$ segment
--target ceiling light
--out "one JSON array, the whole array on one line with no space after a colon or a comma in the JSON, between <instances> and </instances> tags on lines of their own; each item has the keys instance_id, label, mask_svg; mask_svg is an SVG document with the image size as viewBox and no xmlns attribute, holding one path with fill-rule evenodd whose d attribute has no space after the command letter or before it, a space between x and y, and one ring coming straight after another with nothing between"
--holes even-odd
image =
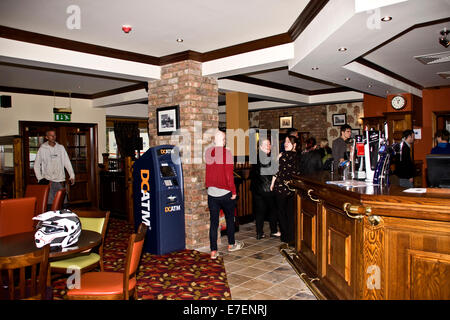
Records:
<instances>
[{"instance_id":1,"label":"ceiling light","mask_svg":"<svg viewBox=\"0 0 450 320\"><path fill-rule=\"evenodd\" d=\"M439 43L446 48L450 47L449 46L449 39L448 41L447 36L450 32L450 31L445 28L440 32L441 36L440 38L439 36Z\"/></svg>"},{"instance_id":2,"label":"ceiling light","mask_svg":"<svg viewBox=\"0 0 450 320\"><path fill-rule=\"evenodd\" d=\"M373 86L370 84L366 87L371 88Z\"/></svg>"},{"instance_id":3,"label":"ceiling light","mask_svg":"<svg viewBox=\"0 0 450 320\"><path fill-rule=\"evenodd\" d=\"M182 38L178 38L175 40L179 43L182 43L184 40Z\"/></svg>"},{"instance_id":4,"label":"ceiling light","mask_svg":"<svg viewBox=\"0 0 450 320\"><path fill-rule=\"evenodd\" d=\"M312 70L318 70L320 68L318 67L312 67Z\"/></svg>"},{"instance_id":5,"label":"ceiling light","mask_svg":"<svg viewBox=\"0 0 450 320\"><path fill-rule=\"evenodd\" d=\"M343 47L342 47L338 48L339 53L340 52L343 52L347 50L347 48Z\"/></svg>"},{"instance_id":6,"label":"ceiling light","mask_svg":"<svg viewBox=\"0 0 450 320\"><path fill-rule=\"evenodd\" d=\"M347 77L344 79L347 81L351 80L351 78Z\"/></svg>"},{"instance_id":7,"label":"ceiling light","mask_svg":"<svg viewBox=\"0 0 450 320\"><path fill-rule=\"evenodd\" d=\"M392 19L392 17L390 16L383 16L385 17L381 18L381 21L386 22L393 20Z\"/></svg>"}]
</instances>

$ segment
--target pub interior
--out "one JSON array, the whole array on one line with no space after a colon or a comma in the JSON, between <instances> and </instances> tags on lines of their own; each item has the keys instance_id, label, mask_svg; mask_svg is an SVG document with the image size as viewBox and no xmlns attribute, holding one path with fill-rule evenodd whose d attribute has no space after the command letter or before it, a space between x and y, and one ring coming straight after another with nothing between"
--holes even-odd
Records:
<instances>
[{"instance_id":1,"label":"pub interior","mask_svg":"<svg viewBox=\"0 0 450 320\"><path fill-rule=\"evenodd\" d=\"M431 154L438 145L447 150L450 127L450 5L448 1L395 0L377 1L346 0L170 1L79 1L41 0L29 1L1 0L0 5L0 276L1 299L22 298L30 292L8 271L23 262L40 265L32 295L40 299L170 299L279 300L450 300L450 154ZM327 141L332 153L334 141L341 137L341 125L348 125L351 135L345 142L346 154L320 159L320 168L307 172L300 168L281 184L292 193L292 211L286 211L293 224L293 242L277 236L270 224L270 215L281 217L276 204L263 215L263 234L256 232L259 203L255 203L253 170L260 156L259 145L267 136L271 139L273 162L278 165L278 153L287 154L285 139L295 131L298 157L305 159L320 148L320 140ZM209 191L205 184L205 150L213 145L216 129L226 131L226 146L233 156L233 174L237 197L235 201L235 238L244 248L229 252L224 218L220 217L218 232L218 258L211 257ZM149 283L142 271L175 260L180 254L191 269L203 262L206 270L218 271L217 278L193 279L212 290L180 293L161 283ZM42 163L38 151L48 139L48 132L54 132L57 143L65 148L75 181L66 166L64 188L49 202L53 182L44 185L34 169ZM45 229L46 212L68 209L63 224L75 222L78 242L38 248L37 233ZM65 288L69 265L79 265L83 289ZM405 157L410 159L411 175L406 178L398 173ZM122 268L116 268L115 250L120 247ZM116 287L114 293L97 293L101 287ZM151 272L166 280L165 271Z\"/></svg>"}]
</instances>

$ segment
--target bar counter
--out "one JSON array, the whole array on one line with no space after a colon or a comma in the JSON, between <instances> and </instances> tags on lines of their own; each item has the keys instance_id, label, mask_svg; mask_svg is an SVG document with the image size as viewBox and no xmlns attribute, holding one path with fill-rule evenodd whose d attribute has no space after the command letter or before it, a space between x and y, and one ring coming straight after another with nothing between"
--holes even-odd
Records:
<instances>
[{"instance_id":1,"label":"bar counter","mask_svg":"<svg viewBox=\"0 0 450 320\"><path fill-rule=\"evenodd\" d=\"M417 194L404 192L404 188L393 186L378 186L370 185L361 187L339 186L329 183L340 179L326 171L312 176L297 176L287 185L296 190L296 233L295 250L281 249L282 253L288 260L318 298L333 299L450 299L450 189L427 189L426 193Z\"/></svg>"}]
</instances>

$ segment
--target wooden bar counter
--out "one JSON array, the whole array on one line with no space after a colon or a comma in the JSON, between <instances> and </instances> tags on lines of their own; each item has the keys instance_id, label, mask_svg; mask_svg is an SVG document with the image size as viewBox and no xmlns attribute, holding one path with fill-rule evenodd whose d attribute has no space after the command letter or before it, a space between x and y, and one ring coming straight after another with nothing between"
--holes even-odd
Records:
<instances>
[{"instance_id":1,"label":"wooden bar counter","mask_svg":"<svg viewBox=\"0 0 450 320\"><path fill-rule=\"evenodd\" d=\"M342 187L326 183L326 181L335 180L329 172L321 172L313 176L298 176L289 183L290 187L296 189L296 236L295 251L284 249L280 250L296 270L299 275L319 298L332 299L450 299L450 196L449 189L427 189L427 193L417 194L405 193L403 188L394 186Z\"/></svg>"}]
</instances>

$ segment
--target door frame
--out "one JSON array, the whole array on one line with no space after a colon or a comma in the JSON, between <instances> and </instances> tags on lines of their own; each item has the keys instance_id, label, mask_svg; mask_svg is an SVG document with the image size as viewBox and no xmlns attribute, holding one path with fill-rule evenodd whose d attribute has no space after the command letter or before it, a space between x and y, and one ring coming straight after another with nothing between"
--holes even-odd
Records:
<instances>
[{"instance_id":1,"label":"door frame","mask_svg":"<svg viewBox=\"0 0 450 320\"><path fill-rule=\"evenodd\" d=\"M63 127L85 127L89 128L90 132L90 151L91 157L89 165L91 174L90 178L90 182L91 188L90 192L92 196L91 205L98 208L99 204L98 189L98 161L98 123L73 123L61 122L27 121L19 120L19 132L21 137L23 137L22 143L23 153L23 170L28 170L29 170L29 160L27 161L27 152L25 152L25 132L27 126L46 126L51 127L57 129ZM26 175L24 171L24 179L26 184L27 182L28 172Z\"/></svg>"}]
</instances>

